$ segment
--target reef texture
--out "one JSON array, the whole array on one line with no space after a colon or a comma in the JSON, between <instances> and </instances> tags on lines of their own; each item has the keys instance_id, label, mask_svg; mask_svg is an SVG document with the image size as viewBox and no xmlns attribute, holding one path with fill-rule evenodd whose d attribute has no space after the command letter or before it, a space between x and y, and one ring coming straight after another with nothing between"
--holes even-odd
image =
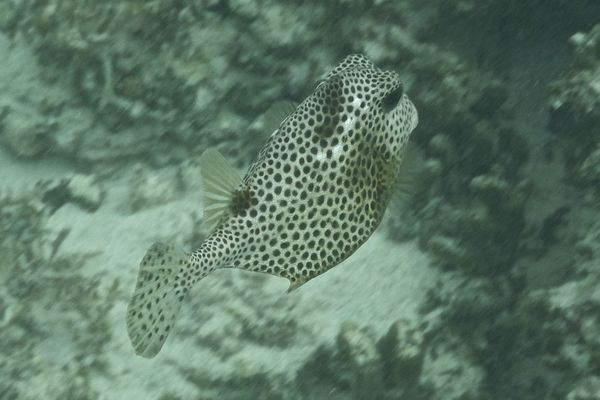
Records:
<instances>
[{"instance_id":1,"label":"reef texture","mask_svg":"<svg viewBox=\"0 0 600 400\"><path fill-rule=\"evenodd\" d=\"M42 397L51 398L89 399L98 398L98 393L90 387L90 377L106 370L104 350L111 339L107 313L112 306L109 300L117 286L107 288L101 287L99 276L85 276L79 268L90 257L89 253L61 256L61 245L70 232L68 228L57 230L50 229L48 208L40 201L42 194L38 191L7 194L0 197L0 251L3 256L0 265L0 325L3 333L0 348L0 367L4 377L0 383L0 397L13 399Z\"/></svg>"},{"instance_id":2,"label":"reef texture","mask_svg":"<svg viewBox=\"0 0 600 400\"><path fill-rule=\"evenodd\" d=\"M511 399L598 399L600 372L600 318L600 36L600 7L594 1L444 1L438 5L386 0L335 1L153 0L103 1L25 0L0 2L0 106L0 159L9 172L41 165L56 176L43 180L6 177L0 198L0 371L0 398L97 399L105 398L206 399ZM248 165L270 132L263 132L260 115L278 100L300 101L312 88L319 75L350 52L363 52L381 67L399 71L421 116L412 151L417 155L414 191L407 204L389 213L382 229L392 246L411 239L433 258L438 274L417 317L391 316L382 333L347 315L331 338L320 331L318 309L299 312L294 297L273 296L263 276L220 274L191 302L166 355L147 364L133 357L122 320L139 256L151 240L171 240L193 248L203 239L196 157L207 147L216 146L240 167ZM560 73L538 76L541 96L514 87L506 70L538 70L522 55L543 45L560 54L569 42L573 51L562 60L549 60ZM534 131L517 123L518 105L537 102L548 122Z\"/></svg>"},{"instance_id":3,"label":"reef texture","mask_svg":"<svg viewBox=\"0 0 600 400\"><path fill-rule=\"evenodd\" d=\"M588 32L579 32L570 37L570 43L573 48L574 60L571 70L567 77L553 83L550 103L551 111L550 128L555 135L555 140L562 150L570 179L582 186L596 188L596 200L598 200L600 184L600 124L600 23Z\"/></svg>"}]
</instances>

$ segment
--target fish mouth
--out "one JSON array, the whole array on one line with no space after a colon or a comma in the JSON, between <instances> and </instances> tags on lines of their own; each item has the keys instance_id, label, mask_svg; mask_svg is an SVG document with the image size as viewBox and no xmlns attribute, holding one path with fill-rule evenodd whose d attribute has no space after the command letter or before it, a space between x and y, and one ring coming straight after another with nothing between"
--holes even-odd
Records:
<instances>
[{"instance_id":1,"label":"fish mouth","mask_svg":"<svg viewBox=\"0 0 600 400\"><path fill-rule=\"evenodd\" d=\"M418 113L416 107L411 103L411 104L413 112L411 116L411 131L415 129L417 127L419 120Z\"/></svg>"}]
</instances>

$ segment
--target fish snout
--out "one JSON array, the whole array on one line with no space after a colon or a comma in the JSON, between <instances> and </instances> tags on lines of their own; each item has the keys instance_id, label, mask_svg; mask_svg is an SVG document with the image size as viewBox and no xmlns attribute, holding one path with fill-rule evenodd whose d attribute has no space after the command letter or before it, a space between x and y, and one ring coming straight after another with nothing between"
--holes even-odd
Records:
<instances>
[{"instance_id":1,"label":"fish snout","mask_svg":"<svg viewBox=\"0 0 600 400\"><path fill-rule=\"evenodd\" d=\"M402 98L403 107L406 112L406 117L404 122L405 126L408 125L408 129L409 133L413 131L417 126L419 121L418 114L417 110L413 103L406 94Z\"/></svg>"},{"instance_id":2,"label":"fish snout","mask_svg":"<svg viewBox=\"0 0 600 400\"><path fill-rule=\"evenodd\" d=\"M417 126L419 121L418 112L416 108L412 102L410 102L412 114L411 112L411 131L415 129Z\"/></svg>"}]
</instances>

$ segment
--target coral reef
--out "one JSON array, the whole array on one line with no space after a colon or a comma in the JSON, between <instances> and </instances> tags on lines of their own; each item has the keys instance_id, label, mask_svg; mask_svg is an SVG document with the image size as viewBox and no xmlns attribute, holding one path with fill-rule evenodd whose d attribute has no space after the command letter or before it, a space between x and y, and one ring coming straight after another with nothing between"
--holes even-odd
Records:
<instances>
[{"instance_id":1,"label":"coral reef","mask_svg":"<svg viewBox=\"0 0 600 400\"><path fill-rule=\"evenodd\" d=\"M131 211L135 212L143 208L147 208L166 203L174 199L177 194L177 180L171 177L155 173L149 170L139 163L133 167L132 175L129 182L129 198L128 205Z\"/></svg>"},{"instance_id":2,"label":"coral reef","mask_svg":"<svg viewBox=\"0 0 600 400\"><path fill-rule=\"evenodd\" d=\"M424 355L424 332L422 328L413 326L407 321L397 321L390 328L387 334L377 340L372 333L349 322L342 324L334 346L323 346L316 350L299 370L296 379L296 386L302 398L367 399L397 399L401 398L420 399L433 398L429 385L419 382ZM459 397L439 397L451 399Z\"/></svg>"},{"instance_id":3,"label":"coral reef","mask_svg":"<svg viewBox=\"0 0 600 400\"><path fill-rule=\"evenodd\" d=\"M598 257L592 249L596 234L597 211L587 210L585 206L596 203L586 194L571 203L557 208L537 224L526 226L526 205L532 194L530 187L537 184L533 177L519 183L508 175L500 178L481 173L468 181L469 199L437 200L437 206L443 209L454 209L454 214L437 212L437 232L449 230L444 224L455 222L454 226L467 227L467 236L454 239L436 232L426 243L433 252L458 265L469 265L470 260L478 260L483 267L463 269L455 277L460 283L453 285L447 281L440 285L443 290L432 292L431 312L442 319L430 332L431 348L439 341L442 347L453 341L468 345L451 352L456 357L466 352L466 359L475 361L470 370L479 370L479 391L475 398L544 398L561 399L567 397L578 377L590 375L597 367L595 359L585 354L593 354L597 344L586 338L585 327L595 327L597 323L594 313L576 305L569 306L566 298L580 292L584 303L594 310L596 301L586 288L597 287L598 283L590 271L596 267ZM584 134L580 131L564 137L568 144L554 138L549 146L556 152L565 151L566 169L586 178L578 181L589 183L583 190L593 193L597 189L593 183L595 143L590 130ZM563 118L553 106L551 128L561 135L582 128L572 124L578 117ZM448 140L434 137L426 150L447 154ZM495 202L494 212L500 211L498 220L490 209L473 204L473 200L489 206ZM501 261L490 270L486 270L487 258ZM588 155L573 158L570 147ZM483 250L486 236L494 239L487 249ZM516 154L512 149L519 147L514 140L506 151ZM569 93L580 90L568 83ZM451 179L451 172L442 174L443 179ZM579 203L577 211L569 213L573 205ZM467 170L456 177L470 176ZM429 221L436 214L423 215ZM517 167L516 176L525 177ZM475 251L470 249L469 243L474 243ZM471 258L479 253L483 258ZM447 171L443 166L435 170ZM585 136L580 141L575 135ZM494 154L487 153L490 161ZM508 250L511 254L500 254ZM481 224L487 220L490 225Z\"/></svg>"},{"instance_id":4,"label":"coral reef","mask_svg":"<svg viewBox=\"0 0 600 400\"><path fill-rule=\"evenodd\" d=\"M0 265L0 307L2 317L3 335L0 360L5 376L10 376L12 380L8 387L2 387L3 394L15 399L25 396L60 398L98 398L90 384L89 375L105 371L103 348L111 338L106 315L112 306L106 299L111 293L99 294L99 277L83 277L78 270L87 259L86 255L63 256L60 247L66 233L62 231L55 232L49 224L47 210L41 203L38 192L25 191L20 193L4 195L0 198L0 252L3 256ZM65 345L72 349L66 354L62 353Z\"/></svg>"},{"instance_id":5,"label":"coral reef","mask_svg":"<svg viewBox=\"0 0 600 400\"><path fill-rule=\"evenodd\" d=\"M600 396L600 379L597 377L591 377L582 380L577 386L574 390L573 390L567 395L566 400L597 400Z\"/></svg>"},{"instance_id":6,"label":"coral reef","mask_svg":"<svg viewBox=\"0 0 600 400\"><path fill-rule=\"evenodd\" d=\"M410 212L401 214L400 230L391 234L404 239L406 226L418 235L423 246L436 255L444 266L466 270L470 274L491 276L510 269L518 256L518 246L524 226L524 206L528 191L528 184L521 171L529 156L528 143L516 132L511 108L506 102L508 98L507 89L501 80L462 61L455 55L434 45L404 39L398 46L403 50L402 70L410 77L412 95L421 115L428 115L420 123L418 132L414 137L424 159L421 182L418 192L413 196Z\"/></svg>"},{"instance_id":7,"label":"coral reef","mask_svg":"<svg viewBox=\"0 0 600 400\"><path fill-rule=\"evenodd\" d=\"M431 349L435 354L439 345L448 352L448 343L455 343L459 347L458 356L462 353L466 364L472 363L468 369L476 370L478 393L474 398L506 398L512 396L516 398L563 398L571 387L569 383L585 368L581 365L577 367L572 364L567 342L578 335L569 321L565 320L564 315L549 302L545 290L526 292L510 286L506 282L501 286L487 279L472 280L456 275L444 290L432 293L432 304L427 308L439 318L430 333ZM536 382L536 391L532 391L532 382Z\"/></svg>"},{"instance_id":8,"label":"coral reef","mask_svg":"<svg viewBox=\"0 0 600 400\"><path fill-rule=\"evenodd\" d=\"M452 271L445 273L439 291L432 292L432 304L423 311L441 318L429 332L430 348L439 347L455 361L463 358L462 366L479 378L471 381L475 390L465 395L481 398L566 398L576 377L588 375L596 368L595 364L582 360L581 353L593 352L594 344L582 339L581 322L595 327L595 320L586 320L584 309L576 308L575 317L570 317L564 308L548 300L555 289L567 293L585 292L584 287L598 287L594 278L579 281L578 276L589 274L589 263L597 257L592 250L598 212L581 206L596 204L596 145L598 141L589 123L598 109L590 90L590 59L597 60L594 37L595 27L589 35L577 35L570 41L580 44L575 51L587 60L586 68L587 77L580 76L578 67L570 76L554 84L550 128L564 139L553 139L548 146L555 152L565 152L566 167L582 185L584 195L552 210L539 223L526 216L527 208L539 179L558 179L552 176L526 175L533 161L529 158L531 138L525 138L512 115L507 84L502 83L503 75L489 76L439 50L426 58L433 61L432 96L418 100L428 89L420 86L418 73L413 82L420 112L431 116L420 124L420 135L415 135L426 160L422 169L429 187L414 197L418 217L411 220L417 228L407 228L417 233L423 246L438 257ZM472 3L463 13L475 17L482 14L483 3ZM485 43L476 50L489 57L495 56L485 48L494 38L484 37ZM482 113L478 109L488 101L494 104ZM557 18L550 13L544 16L533 13L532 18ZM583 258L572 250L578 248L587 255ZM579 210L570 213L573 204L578 204ZM523 26L523 30L533 34L531 27ZM537 386L536 392L530 391L534 381ZM412 61L418 66L428 64ZM572 8L567 12L580 13Z\"/></svg>"},{"instance_id":9,"label":"coral reef","mask_svg":"<svg viewBox=\"0 0 600 400\"><path fill-rule=\"evenodd\" d=\"M97 182L95 177L91 175L76 174L62 179L49 182L38 182L37 189L43 193L42 201L49 206L52 212L69 202L74 203L91 212L96 211L100 206L104 196L104 192Z\"/></svg>"},{"instance_id":10,"label":"coral reef","mask_svg":"<svg viewBox=\"0 0 600 400\"><path fill-rule=\"evenodd\" d=\"M563 41L577 30L597 23L600 12L600 4L592 0L583 0L576 4L566 0L534 0L525 4L517 0L506 0L502 2L496 2L492 0L457 0L442 2L430 12L435 15L423 35L427 39L441 43L464 55L474 62L507 77L514 67L520 68L524 64L531 61L523 50L529 47L534 53L542 52L546 49L551 49L552 54L561 57ZM546 42L551 46L546 46L541 42ZM550 64L550 59L543 62Z\"/></svg>"},{"instance_id":11,"label":"coral reef","mask_svg":"<svg viewBox=\"0 0 600 400\"><path fill-rule=\"evenodd\" d=\"M600 124L600 23L587 33L579 32L571 37L570 43L574 49L575 58L573 66L568 76L553 83L552 88L552 96L549 102L551 109L550 129L554 132L557 144L561 149L565 159L567 169L574 182L592 188L600 188L600 149L598 145L600 141L600 134L597 128Z\"/></svg>"}]
</instances>

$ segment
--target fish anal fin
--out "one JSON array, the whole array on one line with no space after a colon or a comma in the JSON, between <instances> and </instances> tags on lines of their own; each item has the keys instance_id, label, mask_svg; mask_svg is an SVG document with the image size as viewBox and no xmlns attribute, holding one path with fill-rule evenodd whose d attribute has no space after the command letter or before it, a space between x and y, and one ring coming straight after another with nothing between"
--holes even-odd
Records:
<instances>
[{"instance_id":1,"label":"fish anal fin","mask_svg":"<svg viewBox=\"0 0 600 400\"><path fill-rule=\"evenodd\" d=\"M290 278L290 286L289 286L287 291L288 293L293 291L297 289L304 284L310 280L310 278L302 277L291 280Z\"/></svg>"},{"instance_id":2,"label":"fish anal fin","mask_svg":"<svg viewBox=\"0 0 600 400\"><path fill-rule=\"evenodd\" d=\"M227 214L229 211L232 199L235 193L242 184L242 180L239 174L216 149L208 149L201 155L200 162L202 179L204 196L204 222L211 233Z\"/></svg>"}]
</instances>

